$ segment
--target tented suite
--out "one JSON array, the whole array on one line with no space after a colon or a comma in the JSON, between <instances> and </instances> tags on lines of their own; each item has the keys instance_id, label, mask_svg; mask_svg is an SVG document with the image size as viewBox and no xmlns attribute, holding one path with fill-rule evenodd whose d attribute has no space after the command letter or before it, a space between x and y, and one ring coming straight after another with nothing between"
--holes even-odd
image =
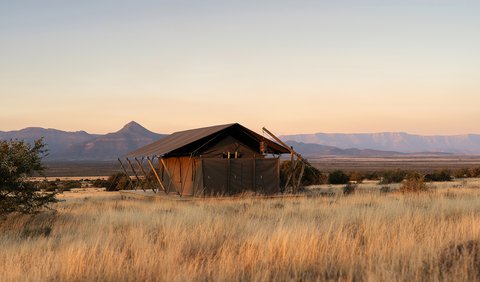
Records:
<instances>
[{"instance_id":1,"label":"tented suite","mask_svg":"<svg viewBox=\"0 0 480 282\"><path fill-rule=\"evenodd\" d=\"M188 130L174 133L153 143L129 153L124 158L134 171L132 163L137 163L142 170L145 159L155 176L155 181L157 186L166 193L177 193L183 196L222 195L232 195L251 191L260 194L272 194L280 192L280 162L279 158L281 154L290 153L289 149L237 123Z\"/></svg>"}]
</instances>

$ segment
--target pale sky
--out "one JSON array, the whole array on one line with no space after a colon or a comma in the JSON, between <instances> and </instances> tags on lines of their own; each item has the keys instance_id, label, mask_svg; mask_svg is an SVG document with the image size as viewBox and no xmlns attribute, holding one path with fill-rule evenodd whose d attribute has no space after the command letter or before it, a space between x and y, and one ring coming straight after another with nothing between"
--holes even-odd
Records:
<instances>
[{"instance_id":1,"label":"pale sky","mask_svg":"<svg viewBox=\"0 0 480 282\"><path fill-rule=\"evenodd\" d=\"M279 134L326 132L368 132L401 131L423 134L449 134L480 133L480 1L448 0L420 0L374 1L346 0L324 1L235 1L223 0L181 1L62 0L0 1L0 130L15 130L31 126L104 133L116 130L133 119L151 130L164 133L202 126L238 122L258 132L263 125Z\"/></svg>"}]
</instances>

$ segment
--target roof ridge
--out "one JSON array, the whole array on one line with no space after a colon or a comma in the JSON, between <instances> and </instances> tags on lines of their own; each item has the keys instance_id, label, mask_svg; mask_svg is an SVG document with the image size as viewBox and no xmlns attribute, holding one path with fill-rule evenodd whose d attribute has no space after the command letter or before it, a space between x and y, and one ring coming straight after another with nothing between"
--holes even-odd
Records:
<instances>
[{"instance_id":1,"label":"roof ridge","mask_svg":"<svg viewBox=\"0 0 480 282\"><path fill-rule=\"evenodd\" d=\"M169 153L192 144L200 140L216 135L233 127L238 128L244 135L248 135L251 139L259 141L263 139L261 135L245 127L238 123L229 123L231 124L226 124L186 130L176 132L155 142L145 146L127 154L127 156L162 156ZM266 139L266 141L278 149L282 148L286 151L287 149L271 140Z\"/></svg>"},{"instance_id":2,"label":"roof ridge","mask_svg":"<svg viewBox=\"0 0 480 282\"><path fill-rule=\"evenodd\" d=\"M226 128L237 124L239 123L230 123L226 124L222 124L210 126L202 127L198 128L194 128L178 131L172 133L172 134L181 133L192 131L199 130L203 130L218 127L224 127Z\"/></svg>"}]
</instances>

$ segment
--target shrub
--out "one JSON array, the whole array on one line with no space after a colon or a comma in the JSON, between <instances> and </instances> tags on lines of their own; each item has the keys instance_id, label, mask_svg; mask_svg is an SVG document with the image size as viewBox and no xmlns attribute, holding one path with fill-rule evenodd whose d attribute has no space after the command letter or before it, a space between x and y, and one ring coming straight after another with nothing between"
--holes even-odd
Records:
<instances>
[{"instance_id":1,"label":"shrub","mask_svg":"<svg viewBox=\"0 0 480 282\"><path fill-rule=\"evenodd\" d=\"M435 181L439 182L452 181L451 171L446 169L441 170L437 171L436 171L432 173L425 175L425 181Z\"/></svg>"},{"instance_id":2,"label":"shrub","mask_svg":"<svg viewBox=\"0 0 480 282\"><path fill-rule=\"evenodd\" d=\"M410 193L414 192L415 193L428 191L429 190L427 186L424 181L424 177L421 174L417 173L413 173L407 176L407 177L402 183L399 190L403 193Z\"/></svg>"},{"instance_id":3,"label":"shrub","mask_svg":"<svg viewBox=\"0 0 480 282\"><path fill-rule=\"evenodd\" d=\"M372 180L381 180L383 174L377 171L372 171L370 172L364 172L363 175L365 178L363 179Z\"/></svg>"},{"instance_id":4,"label":"shrub","mask_svg":"<svg viewBox=\"0 0 480 282\"><path fill-rule=\"evenodd\" d=\"M129 176L128 176L124 173L116 173L112 175L106 180L104 187L105 187L107 191L115 191L129 189L130 183Z\"/></svg>"},{"instance_id":5,"label":"shrub","mask_svg":"<svg viewBox=\"0 0 480 282\"><path fill-rule=\"evenodd\" d=\"M80 188L82 185L80 181L74 180L66 180L62 182L61 181L61 185L60 189L63 191L69 191L74 188Z\"/></svg>"},{"instance_id":6,"label":"shrub","mask_svg":"<svg viewBox=\"0 0 480 282\"><path fill-rule=\"evenodd\" d=\"M305 166L304 173L302 179L301 186L316 185L323 183L322 178L323 180L322 173L313 166L309 164ZM287 180L291 173L291 161L283 161L280 167L280 179L281 187L285 187ZM295 169L295 178L297 182L301 172L302 163L298 163Z\"/></svg>"},{"instance_id":7,"label":"shrub","mask_svg":"<svg viewBox=\"0 0 480 282\"><path fill-rule=\"evenodd\" d=\"M353 171L349 173L349 180L357 183L361 183L367 178L365 173L364 173L357 171Z\"/></svg>"},{"instance_id":8,"label":"shrub","mask_svg":"<svg viewBox=\"0 0 480 282\"><path fill-rule=\"evenodd\" d=\"M383 184L400 183L404 180L407 175L407 172L402 170L397 170L384 171L382 174L382 179L380 183Z\"/></svg>"},{"instance_id":9,"label":"shrub","mask_svg":"<svg viewBox=\"0 0 480 282\"><path fill-rule=\"evenodd\" d=\"M473 168L471 171L472 178L473 177L480 177L480 167L475 167L477 168Z\"/></svg>"},{"instance_id":10,"label":"shrub","mask_svg":"<svg viewBox=\"0 0 480 282\"><path fill-rule=\"evenodd\" d=\"M383 193L389 193L391 191L391 187L389 186L383 186L380 188L380 192Z\"/></svg>"},{"instance_id":11,"label":"shrub","mask_svg":"<svg viewBox=\"0 0 480 282\"><path fill-rule=\"evenodd\" d=\"M349 181L350 180L348 175L346 175L343 171L339 170L335 170L329 174L328 180L329 184L347 184Z\"/></svg>"},{"instance_id":12,"label":"shrub","mask_svg":"<svg viewBox=\"0 0 480 282\"><path fill-rule=\"evenodd\" d=\"M467 168L462 168L455 171L454 176L456 178L467 178L471 177L470 170Z\"/></svg>"},{"instance_id":13,"label":"shrub","mask_svg":"<svg viewBox=\"0 0 480 282\"><path fill-rule=\"evenodd\" d=\"M349 183L343 187L343 194L345 195L349 195L355 193L358 187L358 185L357 184Z\"/></svg>"},{"instance_id":14,"label":"shrub","mask_svg":"<svg viewBox=\"0 0 480 282\"><path fill-rule=\"evenodd\" d=\"M52 192L58 191L57 190L57 184L55 181L51 181L43 180L44 181L37 182L36 185L37 188L43 191Z\"/></svg>"},{"instance_id":15,"label":"shrub","mask_svg":"<svg viewBox=\"0 0 480 282\"><path fill-rule=\"evenodd\" d=\"M106 180L102 179L97 178L99 179L94 180L92 184L94 186L92 187L101 188L106 188L108 187L110 183Z\"/></svg>"},{"instance_id":16,"label":"shrub","mask_svg":"<svg viewBox=\"0 0 480 282\"><path fill-rule=\"evenodd\" d=\"M314 185L322 184L323 182L322 177L322 173L316 168L310 165L306 165L305 168L302 183L303 186Z\"/></svg>"}]
</instances>

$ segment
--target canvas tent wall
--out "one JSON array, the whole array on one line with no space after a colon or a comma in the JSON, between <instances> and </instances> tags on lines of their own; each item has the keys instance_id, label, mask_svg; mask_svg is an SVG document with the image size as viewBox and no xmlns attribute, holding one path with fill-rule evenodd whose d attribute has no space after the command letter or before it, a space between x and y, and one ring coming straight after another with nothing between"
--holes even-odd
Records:
<instances>
[{"instance_id":1,"label":"canvas tent wall","mask_svg":"<svg viewBox=\"0 0 480 282\"><path fill-rule=\"evenodd\" d=\"M279 159L202 159L203 181L204 190L200 193L207 194L235 194L247 191L251 191L263 194L271 194L279 192Z\"/></svg>"},{"instance_id":2,"label":"canvas tent wall","mask_svg":"<svg viewBox=\"0 0 480 282\"><path fill-rule=\"evenodd\" d=\"M178 132L128 154L125 158L130 162L129 158L149 158L156 164L152 164L158 174L159 186L163 187L167 193L174 192L184 195L203 195L234 194L249 191L268 194L279 192L279 158L266 158L266 154L279 156L284 153L290 153L289 149L270 140L238 124L227 124Z\"/></svg>"}]
</instances>

